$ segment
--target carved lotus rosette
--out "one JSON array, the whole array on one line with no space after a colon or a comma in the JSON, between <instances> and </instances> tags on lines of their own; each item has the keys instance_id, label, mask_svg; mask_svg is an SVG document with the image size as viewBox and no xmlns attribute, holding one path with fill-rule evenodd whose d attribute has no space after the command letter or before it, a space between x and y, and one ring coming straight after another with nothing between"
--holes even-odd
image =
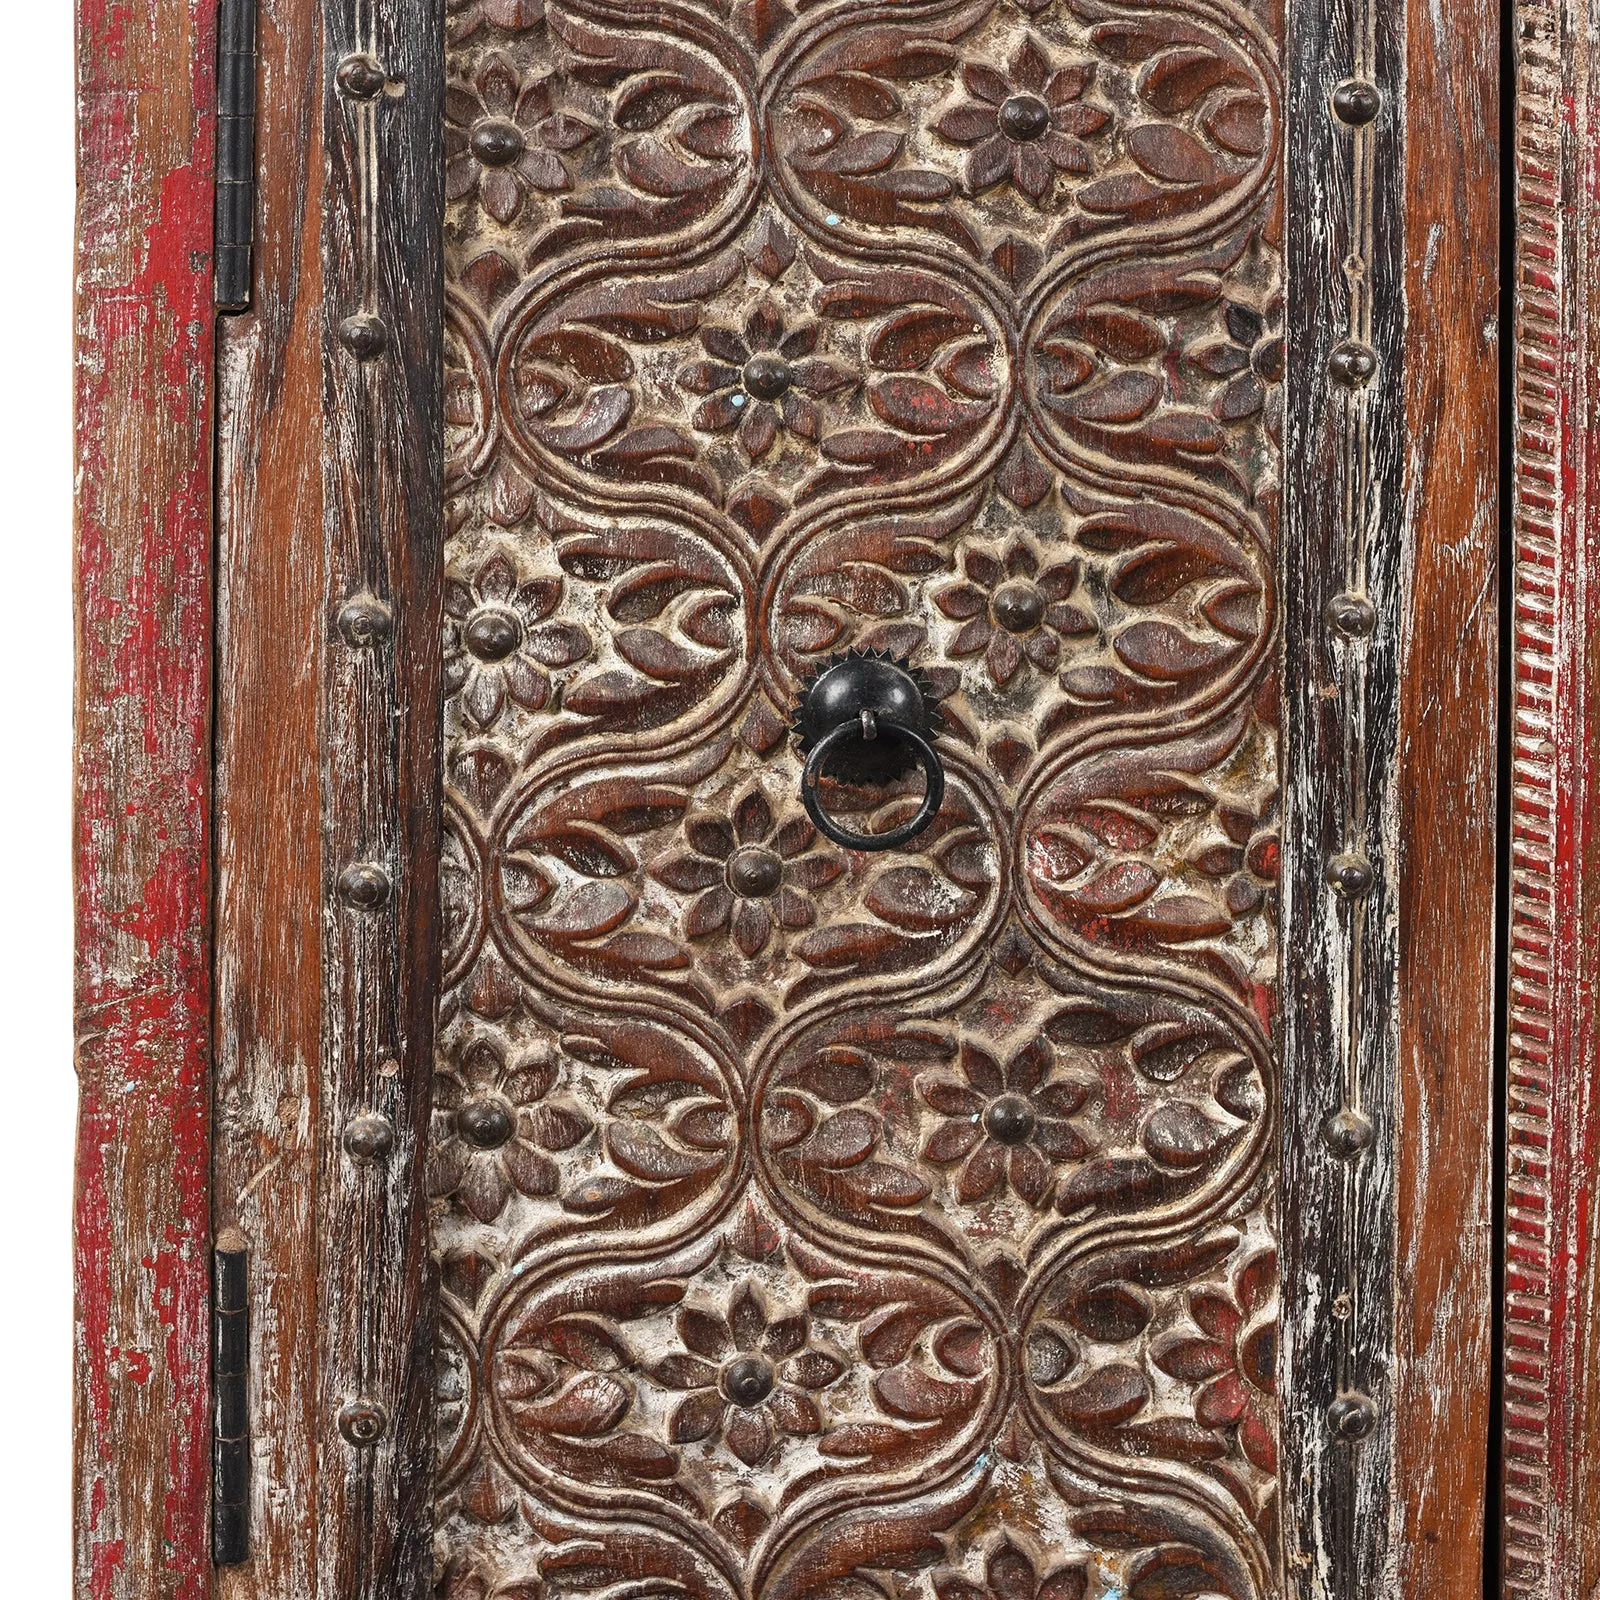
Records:
<instances>
[{"instance_id":1,"label":"carved lotus rosette","mask_svg":"<svg viewBox=\"0 0 1600 1600\"><path fill-rule=\"evenodd\" d=\"M757 1560L830 1498L892 1495L970 1456L983 1429L992 1425L1002 1360L980 1307L953 1285L902 1268L853 1264L819 1252L747 1200L722 1228L664 1258L598 1258L512 1283L491 1315L483 1343L488 1420L502 1468L514 1479L581 1506L644 1509L712 1529L733 1560Z\"/></svg>"}]
</instances>

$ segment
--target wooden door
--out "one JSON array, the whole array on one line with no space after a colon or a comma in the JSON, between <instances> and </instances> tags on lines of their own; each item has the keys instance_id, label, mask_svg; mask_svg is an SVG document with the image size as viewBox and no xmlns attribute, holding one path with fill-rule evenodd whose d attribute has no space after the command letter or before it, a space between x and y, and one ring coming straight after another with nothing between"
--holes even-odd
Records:
<instances>
[{"instance_id":1,"label":"wooden door","mask_svg":"<svg viewBox=\"0 0 1600 1600\"><path fill-rule=\"evenodd\" d=\"M193 881L216 989L189 976L211 1064L182 1082L209 1114L187 1151L212 1177L176 1191L185 1316L216 1315L215 1407L163 1367L179 1406L141 1417L153 1462L208 1457L213 1548L178 1538L175 1592L252 1600L593 1600L673 1594L704 1600L1194 1600L1480 1591L1493 1517L1498 478L1495 20L1361 1L1121 0L740 0L227 0L223 28L254 16L257 163L249 305L218 316L196 397L214 384L215 649L214 746L193 769L212 784L215 884ZM138 1485L107 1467L81 1562L106 1594L154 1593ZM89 1463L119 1435L91 1383ZM214 43L178 16L151 59Z\"/></svg>"}]
</instances>

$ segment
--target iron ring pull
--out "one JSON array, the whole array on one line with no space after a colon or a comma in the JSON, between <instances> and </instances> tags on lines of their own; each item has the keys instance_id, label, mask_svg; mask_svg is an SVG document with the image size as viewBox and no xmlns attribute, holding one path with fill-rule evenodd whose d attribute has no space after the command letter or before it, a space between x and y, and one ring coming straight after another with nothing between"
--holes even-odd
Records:
<instances>
[{"instance_id":1,"label":"iron ring pull","mask_svg":"<svg viewBox=\"0 0 1600 1600\"><path fill-rule=\"evenodd\" d=\"M805 689L794 726L806 756L800 787L804 806L813 823L830 841L855 851L884 851L904 844L928 827L943 803L945 772L930 737L939 724L938 712L919 673L907 663L882 652L851 651L830 661ZM880 833L860 833L845 827L825 808L819 793L820 781L831 762L835 768L834 776L858 786L892 782L921 766L925 790L915 814L902 824Z\"/></svg>"},{"instance_id":2,"label":"iron ring pull","mask_svg":"<svg viewBox=\"0 0 1600 1600\"><path fill-rule=\"evenodd\" d=\"M944 791L944 767L930 742L921 734L894 721L875 717L871 711L861 712L861 724L840 723L822 737L808 756L802 778L802 799L808 814L820 831L837 844L854 850L883 851L904 844L924 829L941 808ZM919 808L909 820L880 834L857 833L842 826L824 807L817 789L827 759L846 740L885 737L901 739L913 747L925 775L925 791Z\"/></svg>"}]
</instances>

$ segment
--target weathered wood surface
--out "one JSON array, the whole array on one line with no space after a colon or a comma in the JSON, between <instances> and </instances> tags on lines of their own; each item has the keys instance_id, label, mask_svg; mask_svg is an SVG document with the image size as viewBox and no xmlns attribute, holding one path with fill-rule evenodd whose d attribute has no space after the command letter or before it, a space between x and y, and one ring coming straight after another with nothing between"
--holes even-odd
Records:
<instances>
[{"instance_id":1,"label":"weathered wood surface","mask_svg":"<svg viewBox=\"0 0 1600 1600\"><path fill-rule=\"evenodd\" d=\"M1510 972L1504 1249L1503 1586L1517 1600L1588 1600L1600 1585L1600 1263L1594 1218L1600 1179L1600 1060L1595 993L1600 976L1600 841L1594 752L1600 745L1600 636L1594 596L1600 561L1600 471L1595 374L1599 331L1600 143L1592 8L1562 0L1526 0L1516 8L1516 228L1512 571L1514 614Z\"/></svg>"},{"instance_id":2,"label":"weathered wood surface","mask_svg":"<svg viewBox=\"0 0 1600 1600\"><path fill-rule=\"evenodd\" d=\"M419 1600L430 1591L434 1300L423 1164L430 1103L440 932L439 901L442 477L442 22L433 0L397 0L383 6L324 0L323 127L327 177L321 207L323 390L324 669L320 715L323 959L317 1230L321 1467L316 1592L328 1600ZM353 1129L382 1120L377 1153L364 1154ZM381 893L352 893L353 871Z\"/></svg>"},{"instance_id":3,"label":"weathered wood surface","mask_svg":"<svg viewBox=\"0 0 1600 1600\"><path fill-rule=\"evenodd\" d=\"M1394 1362L1397 1164L1403 1159L1397 1102L1397 911L1408 890L1396 816L1401 647L1409 596L1402 527L1407 422L1401 388L1417 330L1404 321L1403 256L1409 236L1402 183L1408 124L1402 9L1349 0L1290 8L1288 404L1286 435L1284 591L1288 714L1285 849L1285 1088L1283 1193L1286 1218L1284 1396L1287 1567L1296 1593L1338 1600L1380 1592L1399 1536L1393 1461L1400 1394ZM1357 84L1372 104L1341 111L1340 87ZM1343 859L1354 876L1349 894L1330 882L1330 867ZM1357 1420L1357 1437L1340 1436L1337 1407ZM1370 361L1370 377L1348 365L1351 357ZM1350 1131L1331 1140L1336 1115Z\"/></svg>"},{"instance_id":4,"label":"weathered wood surface","mask_svg":"<svg viewBox=\"0 0 1600 1600\"><path fill-rule=\"evenodd\" d=\"M696 1596L1278 1594L1277 1204L1278 438L1282 389L1281 20L1273 4L979 4L885 8L548 3L451 5L447 98L446 952L431 1180L443 1270L438 1545L448 1600L657 1579ZM909 655L942 697L945 799L927 832L882 855L837 849L807 821L787 719L803 684L846 647ZM853 825L886 828L918 804L914 781L836 789Z\"/></svg>"},{"instance_id":5,"label":"weathered wood surface","mask_svg":"<svg viewBox=\"0 0 1600 1600\"><path fill-rule=\"evenodd\" d=\"M214 1210L217 1227L240 1227L250 1248L252 1465L249 1563L218 1574L222 1596L311 1596L319 1529L316 1468L318 1459L315 1155L320 1102L321 820L317 757L321 663L328 629L323 596L320 196L323 183L320 9L315 0L273 0L259 10L260 65L254 305L250 313L218 320L217 595Z\"/></svg>"},{"instance_id":6,"label":"weathered wood surface","mask_svg":"<svg viewBox=\"0 0 1600 1600\"><path fill-rule=\"evenodd\" d=\"M77 1593L87 1600L200 1600L209 1587L207 927L210 639L212 6L172 0L136 7L86 0L78 6L79 202L75 323L77 652L75 861L77 930L76 1019L80 1107L76 1184L75 1512Z\"/></svg>"},{"instance_id":7,"label":"weathered wood surface","mask_svg":"<svg viewBox=\"0 0 1600 1600\"><path fill-rule=\"evenodd\" d=\"M1396 811L1400 856L1398 1011L1396 1360L1394 1477L1398 1510L1392 1581L1396 1595L1478 1594L1483 1578L1492 1345L1497 773L1499 502L1499 8L1483 0L1447 6L1408 4L1406 16L1405 287L1407 319L1404 383L1406 428L1404 558L1409 590L1402 627Z\"/></svg>"}]
</instances>

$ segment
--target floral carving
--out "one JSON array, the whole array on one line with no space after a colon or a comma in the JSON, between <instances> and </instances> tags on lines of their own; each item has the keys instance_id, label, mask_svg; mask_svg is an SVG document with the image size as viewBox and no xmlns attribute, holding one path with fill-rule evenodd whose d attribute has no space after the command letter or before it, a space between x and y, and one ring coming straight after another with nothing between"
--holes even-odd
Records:
<instances>
[{"instance_id":1,"label":"floral carving","mask_svg":"<svg viewBox=\"0 0 1600 1600\"><path fill-rule=\"evenodd\" d=\"M1097 633L1097 619L1069 598L1078 586L1079 568L1074 559L1058 560L1042 566L1036 551L1018 539L1002 558L974 544L960 553L966 581L935 591L933 599L946 616L964 623L948 647L951 655L958 658L982 653L990 679L998 689L1005 687L1026 659L1040 672L1051 673L1059 662L1062 640Z\"/></svg>"},{"instance_id":2,"label":"floral carving","mask_svg":"<svg viewBox=\"0 0 1600 1600\"><path fill-rule=\"evenodd\" d=\"M434 1089L435 1123L430 1156L429 1192L441 1196L455 1195L479 1222L493 1222L516 1190L529 1197L553 1195L561 1176L549 1153L571 1149L591 1132L592 1122L575 1106L547 1100L558 1079L558 1064L551 1054L509 1060L502 1045L486 1035L467 1045L456 1066L443 1068L436 1076Z\"/></svg>"},{"instance_id":3,"label":"floral carving","mask_svg":"<svg viewBox=\"0 0 1600 1600\"><path fill-rule=\"evenodd\" d=\"M1201 1289L1189 1294L1188 1311L1203 1337L1175 1339L1154 1352L1155 1365L1179 1381L1199 1385L1193 1406L1196 1420L1209 1429L1235 1430L1239 1449L1250 1464L1265 1474L1277 1471L1276 1418L1276 1372L1278 1333L1275 1307L1278 1257L1269 1249L1249 1258L1235 1273L1230 1292Z\"/></svg>"},{"instance_id":4,"label":"floral carving","mask_svg":"<svg viewBox=\"0 0 1600 1600\"><path fill-rule=\"evenodd\" d=\"M969 1041L963 1044L957 1061L965 1083L947 1079L921 1079L918 1090L931 1108L949 1118L934 1130L923 1149L923 1158L939 1164L962 1163L956 1193L964 1203L979 1203L1004 1182L1025 1202L1036 1207L1048 1203L1057 1162L1078 1160L1089 1152L1091 1143L1071 1120L1089 1099L1090 1085L1075 1081L1048 1081L1054 1054L1048 1040L1033 1039L1014 1052L1003 1069L991 1054Z\"/></svg>"},{"instance_id":5,"label":"floral carving","mask_svg":"<svg viewBox=\"0 0 1600 1600\"><path fill-rule=\"evenodd\" d=\"M548 72L524 78L506 55L493 55L483 63L470 85L451 83L445 92L445 188L448 201L457 201L476 190L486 210L498 223L509 224L516 218L530 189L548 193L566 191L573 186L563 156L593 139L597 130L588 121L556 107L554 75Z\"/></svg>"},{"instance_id":6,"label":"floral carving","mask_svg":"<svg viewBox=\"0 0 1600 1600\"><path fill-rule=\"evenodd\" d=\"M1154 11L1040 0L891 15L763 0L636 13L553 0L449 0L447 488L447 969L433 1133L434 1234L445 1287L438 1536L444 1592L470 1600L530 1600L641 1584L702 1600L890 1595L902 1600L1262 1600L1274 1590L1276 1261L1272 1249L1277 770L1273 527L1283 368L1272 42L1184 0ZM790 717L796 686L846 645L908 655L940 694L945 799L925 833L884 854L835 849L803 814ZM863 832L892 828L920 804L919 772L880 785L824 779L828 809Z\"/></svg>"},{"instance_id":7,"label":"floral carving","mask_svg":"<svg viewBox=\"0 0 1600 1600\"><path fill-rule=\"evenodd\" d=\"M689 1307L678 1314L677 1330L685 1348L669 1354L651 1368L651 1377L668 1388L686 1392L669 1419L670 1438L680 1444L720 1440L747 1466L760 1466L786 1438L801 1438L821 1432L821 1415L807 1391L819 1391L839 1379L845 1365L836 1355L810 1345L810 1322L804 1311L776 1318L769 1314L760 1289L746 1282L733 1294L725 1312Z\"/></svg>"},{"instance_id":8,"label":"floral carving","mask_svg":"<svg viewBox=\"0 0 1600 1600\"><path fill-rule=\"evenodd\" d=\"M1192 358L1207 373L1226 380L1213 401L1213 413L1224 422L1236 422L1264 413L1268 434L1276 443L1281 433L1282 389L1284 350L1281 326L1282 294L1273 294L1261 310L1236 299L1223 302L1225 339L1197 347Z\"/></svg>"},{"instance_id":9,"label":"floral carving","mask_svg":"<svg viewBox=\"0 0 1600 1600\"><path fill-rule=\"evenodd\" d=\"M1008 1534L988 1554L984 1566L984 1581L980 1584L957 1574L945 1572L934 1574L933 1587L938 1600L1083 1600L1086 1590L1086 1574L1082 1563L1069 1563L1046 1575L1042 1575L1031 1558Z\"/></svg>"},{"instance_id":10,"label":"floral carving","mask_svg":"<svg viewBox=\"0 0 1600 1600\"><path fill-rule=\"evenodd\" d=\"M1275 773L1264 755L1268 730L1252 716L1242 714L1219 722L1206 734L1114 760L1085 763L1070 779L1049 787L1039 809L1029 879L1062 928L1075 930L1107 953L1164 951L1169 958L1202 966L1243 996L1262 1003L1272 974L1259 965L1268 951L1257 935L1263 908L1272 899L1278 871Z\"/></svg>"},{"instance_id":11,"label":"floral carving","mask_svg":"<svg viewBox=\"0 0 1600 1600\"><path fill-rule=\"evenodd\" d=\"M683 830L689 853L671 856L651 868L651 876L677 890L699 892L684 913L684 932L689 939L702 939L726 930L743 955L753 959L766 949L777 926L790 931L810 926L817 919L810 893L832 883L845 870L836 853L815 849L819 836L807 817L798 813L776 823L770 803L759 784L751 784L734 803L731 819L715 815L690 817Z\"/></svg>"},{"instance_id":12,"label":"floral carving","mask_svg":"<svg viewBox=\"0 0 1600 1600\"><path fill-rule=\"evenodd\" d=\"M487 26L513 32L523 32L536 26L544 20L544 0L446 0L446 23L447 39L452 46L458 45Z\"/></svg>"},{"instance_id":13,"label":"floral carving","mask_svg":"<svg viewBox=\"0 0 1600 1600\"><path fill-rule=\"evenodd\" d=\"M727 510L750 535L768 538L790 509L836 489L905 480L974 446L994 424L1007 363L1000 335L979 305L940 278L911 268L848 266L799 249L786 228L769 216L756 236L683 272L583 285L509 329L501 357L513 399L506 421L531 452L544 451L603 481L670 485Z\"/></svg>"},{"instance_id":14,"label":"floral carving","mask_svg":"<svg viewBox=\"0 0 1600 1600\"><path fill-rule=\"evenodd\" d=\"M699 338L711 360L690 364L679 377L689 392L708 395L694 413L694 426L712 433L737 425L739 440L751 462L759 461L771 448L781 426L800 439L816 442L823 421L814 400L842 388L851 378L847 371L822 360L808 360L817 343L818 325L809 322L789 328L772 301L763 298L750 312L740 332L721 326L701 327Z\"/></svg>"},{"instance_id":15,"label":"floral carving","mask_svg":"<svg viewBox=\"0 0 1600 1600\"><path fill-rule=\"evenodd\" d=\"M1093 79L1093 63L1076 63L1053 70L1046 53L1032 36L1024 36L1003 72L979 60L962 67L962 81L970 97L943 115L934 127L942 138L972 147L964 171L969 192L977 193L1007 179L1035 205L1047 197L1058 172L1081 175L1091 171L1090 153L1083 141L1100 133L1111 120L1108 112L1081 99Z\"/></svg>"},{"instance_id":16,"label":"floral carving","mask_svg":"<svg viewBox=\"0 0 1600 1600\"><path fill-rule=\"evenodd\" d=\"M554 617L564 588L560 577L543 577L520 581L512 560L497 551L483 560L470 580L451 578L446 580L444 606L446 621L444 685L447 694L459 694L466 715L478 729L493 726L510 701L530 712L547 705L552 686L546 669L570 666L590 653L591 643L581 626Z\"/></svg>"}]
</instances>

